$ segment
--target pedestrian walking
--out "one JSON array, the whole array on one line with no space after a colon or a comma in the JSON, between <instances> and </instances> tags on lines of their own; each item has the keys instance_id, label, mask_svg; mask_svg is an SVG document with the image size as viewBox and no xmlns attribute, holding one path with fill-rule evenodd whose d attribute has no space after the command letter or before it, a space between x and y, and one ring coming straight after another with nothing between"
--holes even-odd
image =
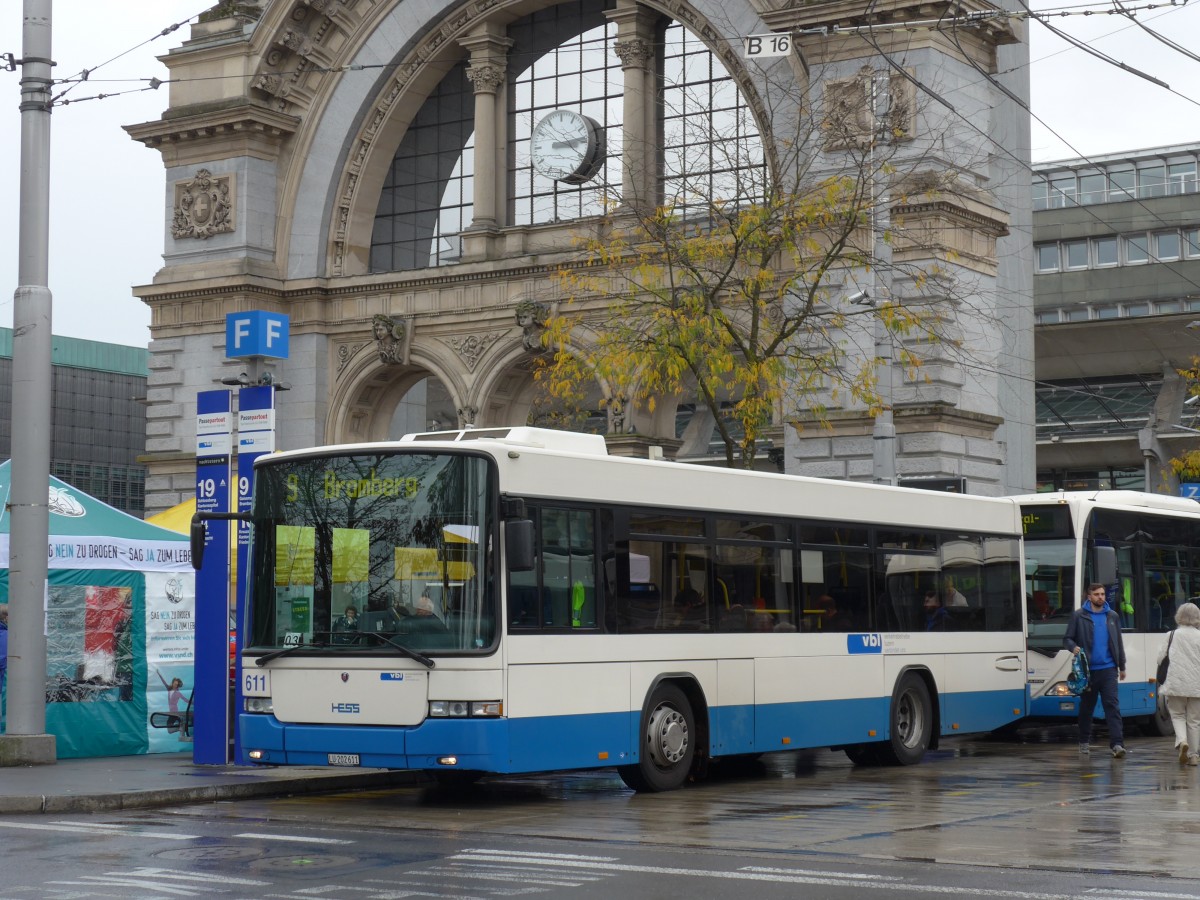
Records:
<instances>
[{"instance_id":1,"label":"pedestrian walking","mask_svg":"<svg viewBox=\"0 0 1200 900\"><path fill-rule=\"evenodd\" d=\"M1080 697L1078 717L1079 753L1089 754L1093 715L1097 700L1102 703L1108 728L1110 749L1113 756L1119 759L1127 756L1123 743L1123 725L1119 706L1118 683L1126 678L1126 658L1118 614L1108 607L1106 600L1107 591L1103 584L1093 583L1088 586L1086 599L1083 605L1072 613L1064 639L1064 646L1074 654L1086 651L1090 669L1089 684Z\"/></svg>"},{"instance_id":2,"label":"pedestrian walking","mask_svg":"<svg viewBox=\"0 0 1200 900\"><path fill-rule=\"evenodd\" d=\"M0 696L2 696L6 685L7 657L8 649L8 604L0 604Z\"/></svg>"},{"instance_id":3,"label":"pedestrian walking","mask_svg":"<svg viewBox=\"0 0 1200 900\"><path fill-rule=\"evenodd\" d=\"M1200 748L1200 607L1188 601L1177 608L1174 616L1176 628L1163 637L1157 657L1158 664L1168 657L1169 661L1166 679L1159 687L1159 692L1165 699L1175 732L1175 745L1180 763L1197 767Z\"/></svg>"}]
</instances>

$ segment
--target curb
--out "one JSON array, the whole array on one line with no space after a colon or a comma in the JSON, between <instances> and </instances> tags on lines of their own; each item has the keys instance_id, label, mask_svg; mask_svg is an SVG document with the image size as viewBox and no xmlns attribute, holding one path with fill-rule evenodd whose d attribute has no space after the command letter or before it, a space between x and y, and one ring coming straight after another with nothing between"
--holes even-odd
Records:
<instances>
[{"instance_id":1,"label":"curb","mask_svg":"<svg viewBox=\"0 0 1200 900\"><path fill-rule=\"evenodd\" d=\"M86 813L150 808L167 805L320 793L406 785L425 782L428 778L421 772L384 770L373 772L324 776L270 778L241 782L143 790L119 793L94 793L14 796L0 797L0 814Z\"/></svg>"}]
</instances>

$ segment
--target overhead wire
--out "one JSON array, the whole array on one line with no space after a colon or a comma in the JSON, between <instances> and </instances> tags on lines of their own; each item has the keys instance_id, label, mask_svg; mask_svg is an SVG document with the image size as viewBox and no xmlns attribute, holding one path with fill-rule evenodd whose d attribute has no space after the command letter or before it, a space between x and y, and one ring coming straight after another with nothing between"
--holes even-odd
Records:
<instances>
[{"instance_id":1,"label":"overhead wire","mask_svg":"<svg viewBox=\"0 0 1200 900\"><path fill-rule=\"evenodd\" d=\"M54 84L68 84L66 88L51 98L51 105L65 105L70 102L80 102L84 99L102 99L136 91L132 90L94 97L82 98L78 101L67 101L61 99L77 86L89 80L92 73L141 48L154 41L172 34L184 25L199 17L204 10L185 19L167 26L151 37L131 47L111 58L93 67L81 69L76 75L65 79L55 79ZM163 83L158 78L136 80L149 82L149 87L137 90L155 89Z\"/></svg>"}]
</instances>

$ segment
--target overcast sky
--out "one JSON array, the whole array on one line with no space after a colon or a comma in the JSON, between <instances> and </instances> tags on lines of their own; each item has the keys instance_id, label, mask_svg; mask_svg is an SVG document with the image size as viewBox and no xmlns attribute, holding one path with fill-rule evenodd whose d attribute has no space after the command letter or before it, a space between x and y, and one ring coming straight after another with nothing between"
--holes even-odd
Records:
<instances>
[{"instance_id":1,"label":"overcast sky","mask_svg":"<svg viewBox=\"0 0 1200 900\"><path fill-rule=\"evenodd\" d=\"M96 70L87 83L74 86L64 97L74 102L55 108L52 121L50 274L55 334L141 346L149 342L149 310L131 295L131 286L149 283L162 264L165 188L161 155L131 140L120 126L158 119L168 104L167 87L93 100L87 98L142 88L136 79L167 78L167 70L155 59L186 39L188 26L162 38L155 35L212 5L203 0L53 0L53 53L56 78L70 78L86 68ZM1170 85L1165 89L1069 46L1032 22L1032 85L1034 120L1032 156L1037 161L1200 141L1200 63L1159 42L1123 17L1073 15L1053 19L1054 26L1123 63ZM19 73L0 72L0 206L10 211L0 223L0 325L10 326L16 285L20 146ZM1200 54L1200 3L1149 10L1130 0L1122 0L1126 9L1138 10L1139 21L1191 52ZM21 56L22 4L14 0L0 2L0 52ZM1033 8L1051 9L1044 1Z\"/></svg>"}]
</instances>

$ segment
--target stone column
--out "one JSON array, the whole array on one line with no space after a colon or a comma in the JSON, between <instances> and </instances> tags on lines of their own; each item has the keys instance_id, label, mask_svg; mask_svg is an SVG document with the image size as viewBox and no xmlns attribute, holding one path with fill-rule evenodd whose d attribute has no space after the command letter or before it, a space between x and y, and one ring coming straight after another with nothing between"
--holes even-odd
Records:
<instances>
[{"instance_id":1,"label":"stone column","mask_svg":"<svg viewBox=\"0 0 1200 900\"><path fill-rule=\"evenodd\" d=\"M505 139L503 90L506 80L506 55L513 42L503 35L504 26L489 22L483 24L471 35L460 39L460 43L470 53L470 63L466 74L474 89L475 109L475 131L473 191L473 218L470 231L492 231L502 224L500 181L505 171Z\"/></svg>"},{"instance_id":2,"label":"stone column","mask_svg":"<svg viewBox=\"0 0 1200 900\"><path fill-rule=\"evenodd\" d=\"M629 0L618 0L616 8L605 14L617 24L617 38L613 50L621 62L624 81L623 105L622 204L628 207L652 208L658 201L657 164L659 139L657 128L655 61L654 44L658 14Z\"/></svg>"}]
</instances>

